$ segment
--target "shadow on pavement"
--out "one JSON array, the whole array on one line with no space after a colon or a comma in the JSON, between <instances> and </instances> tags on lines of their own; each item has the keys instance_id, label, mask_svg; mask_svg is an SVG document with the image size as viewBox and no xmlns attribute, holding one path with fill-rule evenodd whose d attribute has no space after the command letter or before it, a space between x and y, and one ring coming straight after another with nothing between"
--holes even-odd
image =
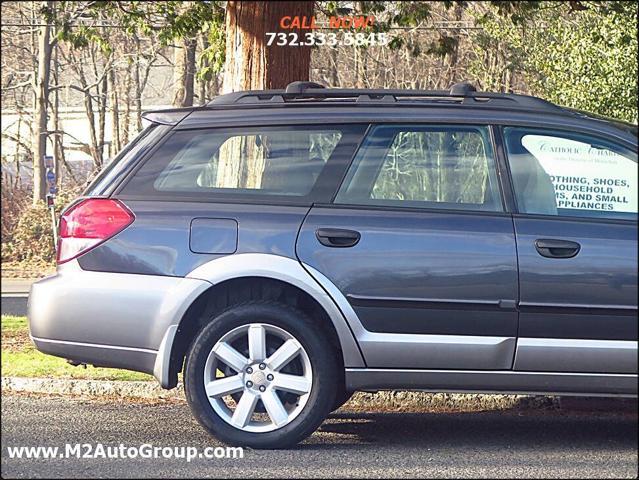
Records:
<instances>
[{"instance_id":1,"label":"shadow on pavement","mask_svg":"<svg viewBox=\"0 0 639 480\"><path fill-rule=\"evenodd\" d=\"M361 413L339 412L331 415L319 431L341 437L340 446L365 443L380 445L409 445L414 448L440 447L445 445L460 447L481 445L481 448L525 448L554 447L595 448L600 451L624 448L637 449L637 399L571 399L566 401L562 398L559 407L543 409L516 409L497 411L458 413ZM327 447L331 445L305 444L301 448Z\"/></svg>"}]
</instances>

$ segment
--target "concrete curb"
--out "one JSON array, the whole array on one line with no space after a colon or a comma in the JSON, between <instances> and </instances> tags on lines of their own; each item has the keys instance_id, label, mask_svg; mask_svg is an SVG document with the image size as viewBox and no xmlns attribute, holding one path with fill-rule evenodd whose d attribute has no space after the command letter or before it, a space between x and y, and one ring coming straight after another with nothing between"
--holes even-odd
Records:
<instances>
[{"instance_id":1,"label":"concrete curb","mask_svg":"<svg viewBox=\"0 0 639 480\"><path fill-rule=\"evenodd\" d=\"M183 389L164 390L157 383L148 381L121 381L49 378L11 377L2 377L1 382L2 393L9 392L33 393L67 395L86 396L98 397L103 396L114 396L128 398L163 399L184 399Z\"/></svg>"},{"instance_id":2,"label":"concrete curb","mask_svg":"<svg viewBox=\"0 0 639 480\"><path fill-rule=\"evenodd\" d=\"M551 397L535 397L518 395L452 394L436 393L383 391L375 393L359 392L354 395L344 408L348 410L378 410L404 412L415 411L463 411L502 410L518 408L558 408L558 399ZM1 385L3 393L14 392L99 397L111 396L135 399L176 400L185 401L182 386L171 390L164 390L157 383L149 381L119 381L72 379L58 379L15 377L2 377Z\"/></svg>"}]
</instances>

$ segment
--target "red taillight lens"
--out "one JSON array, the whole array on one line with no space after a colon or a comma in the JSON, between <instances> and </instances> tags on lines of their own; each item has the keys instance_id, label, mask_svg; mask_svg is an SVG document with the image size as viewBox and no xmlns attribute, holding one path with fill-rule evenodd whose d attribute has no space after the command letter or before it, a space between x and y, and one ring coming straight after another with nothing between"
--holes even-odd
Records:
<instances>
[{"instance_id":1,"label":"red taillight lens","mask_svg":"<svg viewBox=\"0 0 639 480\"><path fill-rule=\"evenodd\" d=\"M83 200L66 211L60 220L59 229L59 239L57 257L58 264L71 260L100 244L120 232L134 221L134 215L124 204L117 200L96 198Z\"/></svg>"}]
</instances>

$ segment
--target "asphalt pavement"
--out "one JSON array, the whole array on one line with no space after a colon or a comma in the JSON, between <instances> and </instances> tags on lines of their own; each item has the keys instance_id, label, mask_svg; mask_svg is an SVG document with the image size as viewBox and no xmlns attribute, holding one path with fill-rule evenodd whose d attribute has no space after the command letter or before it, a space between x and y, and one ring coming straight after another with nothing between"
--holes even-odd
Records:
<instances>
[{"instance_id":1,"label":"asphalt pavement","mask_svg":"<svg viewBox=\"0 0 639 480\"><path fill-rule=\"evenodd\" d=\"M27 312L27 307L28 295L31 284L37 280L33 279L22 279L2 278L1 283L1 311L2 315L8 315L25 316Z\"/></svg>"},{"instance_id":2,"label":"asphalt pavement","mask_svg":"<svg viewBox=\"0 0 639 480\"><path fill-rule=\"evenodd\" d=\"M2 395L2 478L65 477L101 478L180 477L315 477L332 478L355 477L410 477L593 478L637 478L637 426L636 403L621 402L618 409L614 401L602 409L587 411L564 409L445 414L441 413L406 414L392 413L338 413L330 417L314 435L295 449L275 451L246 450L243 459L206 460L146 459L57 459L43 460L9 459L7 448L19 446L60 446L69 443L137 446L150 443L156 446L192 446L202 448L221 444L206 434L192 418L185 403L134 403L122 401L86 400L69 397L32 397L20 395Z\"/></svg>"}]
</instances>

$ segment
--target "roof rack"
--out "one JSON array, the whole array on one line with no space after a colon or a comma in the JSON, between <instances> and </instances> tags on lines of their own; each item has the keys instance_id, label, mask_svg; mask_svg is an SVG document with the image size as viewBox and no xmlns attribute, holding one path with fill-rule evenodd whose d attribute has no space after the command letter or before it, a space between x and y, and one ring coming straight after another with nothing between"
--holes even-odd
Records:
<instances>
[{"instance_id":1,"label":"roof rack","mask_svg":"<svg viewBox=\"0 0 639 480\"><path fill-rule=\"evenodd\" d=\"M384 89L353 89L327 88L318 83L297 81L290 83L284 90L256 90L236 92L218 96L206 105L210 107L237 105L265 105L322 101L343 102L353 101L357 103L378 104L397 104L401 102L447 104L456 104L466 106L479 106L562 111L561 107L542 99L536 97L523 95L487 92L477 92L474 86L468 82L456 83L448 90L406 90Z\"/></svg>"}]
</instances>

